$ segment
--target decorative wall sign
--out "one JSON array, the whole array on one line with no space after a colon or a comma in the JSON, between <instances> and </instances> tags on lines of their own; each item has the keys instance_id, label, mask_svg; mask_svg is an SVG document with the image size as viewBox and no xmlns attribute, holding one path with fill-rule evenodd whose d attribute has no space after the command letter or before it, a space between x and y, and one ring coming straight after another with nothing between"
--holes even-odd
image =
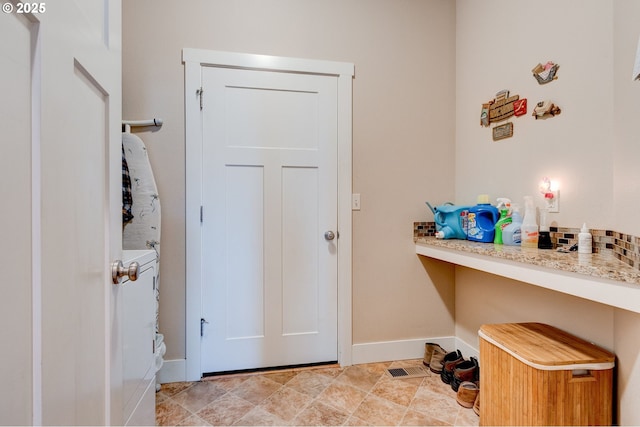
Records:
<instances>
[{"instance_id":1,"label":"decorative wall sign","mask_svg":"<svg viewBox=\"0 0 640 427\"><path fill-rule=\"evenodd\" d=\"M518 100L514 102L514 114L517 118L517 116L525 115L527 112L527 100L528 99L524 98Z\"/></svg>"},{"instance_id":2,"label":"decorative wall sign","mask_svg":"<svg viewBox=\"0 0 640 427\"><path fill-rule=\"evenodd\" d=\"M502 125L493 128L493 140L496 141L503 139L508 138L513 136L513 122L509 122Z\"/></svg>"},{"instance_id":3,"label":"decorative wall sign","mask_svg":"<svg viewBox=\"0 0 640 427\"><path fill-rule=\"evenodd\" d=\"M559 65L549 61L543 65L539 63L532 70L533 75L540 85L545 84L557 79L556 75Z\"/></svg>"},{"instance_id":4,"label":"decorative wall sign","mask_svg":"<svg viewBox=\"0 0 640 427\"><path fill-rule=\"evenodd\" d=\"M481 125L486 127L493 123L499 122L507 119L515 114L515 104L519 99L519 95L509 96L509 90L502 90L497 93L495 99L482 104L480 123ZM526 98L523 103L518 104L519 115L526 114ZM524 107L524 112L519 112L523 109Z\"/></svg>"},{"instance_id":5,"label":"decorative wall sign","mask_svg":"<svg viewBox=\"0 0 640 427\"><path fill-rule=\"evenodd\" d=\"M514 107L513 103L519 99L519 95L513 95L515 96L505 97L499 100L496 97L496 101L490 106L489 115L489 119L491 123L499 122L500 121L505 120L514 115Z\"/></svg>"},{"instance_id":6,"label":"decorative wall sign","mask_svg":"<svg viewBox=\"0 0 640 427\"><path fill-rule=\"evenodd\" d=\"M541 101L537 103L532 114L536 119L544 119L555 116L561 113L561 109L550 101L546 99L545 101Z\"/></svg>"},{"instance_id":7,"label":"decorative wall sign","mask_svg":"<svg viewBox=\"0 0 640 427\"><path fill-rule=\"evenodd\" d=\"M490 121L492 123L501 121L505 120L514 115L514 107L513 103L518 100L519 96L515 95L506 99L502 101L498 101L491 105L489 113Z\"/></svg>"},{"instance_id":8,"label":"decorative wall sign","mask_svg":"<svg viewBox=\"0 0 640 427\"><path fill-rule=\"evenodd\" d=\"M489 121L489 110L491 103L484 103L486 104L482 104L481 115L480 122L481 126L485 126L485 127L489 126L490 122Z\"/></svg>"}]
</instances>

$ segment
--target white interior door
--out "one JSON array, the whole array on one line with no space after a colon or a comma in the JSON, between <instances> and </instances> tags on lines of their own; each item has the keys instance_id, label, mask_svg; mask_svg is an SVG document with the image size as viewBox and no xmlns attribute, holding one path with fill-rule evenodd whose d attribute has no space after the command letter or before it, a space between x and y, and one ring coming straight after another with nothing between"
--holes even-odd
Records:
<instances>
[{"instance_id":1,"label":"white interior door","mask_svg":"<svg viewBox=\"0 0 640 427\"><path fill-rule=\"evenodd\" d=\"M204 373L311 363L337 361L337 248L335 239L325 239L324 232L337 233L337 77L213 67L202 67L203 106L202 197L203 214L202 289L203 335L202 348L202 368Z\"/></svg>"},{"instance_id":2,"label":"white interior door","mask_svg":"<svg viewBox=\"0 0 640 427\"><path fill-rule=\"evenodd\" d=\"M2 134L0 161L0 198L8 208L0 212L0 256L3 272L3 296L0 300L0 342L4 343L0 375L5 386L0 389L0 425L32 425L32 412L33 376L30 356L32 345L32 264L33 260L32 227L32 132L31 125L32 105L31 70L33 65L31 51L34 24L25 16L16 14L3 14L0 19L0 127Z\"/></svg>"},{"instance_id":3,"label":"white interior door","mask_svg":"<svg viewBox=\"0 0 640 427\"><path fill-rule=\"evenodd\" d=\"M120 187L120 114L121 94L120 37L120 0L84 0L80 2L4 3L0 23L2 86L1 108L3 139L1 161L4 200L11 200L10 218L2 219L2 254L19 273L9 273L13 283L6 287L0 319L3 343L13 342L13 337L20 337L10 353L11 363L2 364L3 389L0 393L0 424L115 424L121 422L121 363L117 348L111 346L112 332L119 333L117 312L112 312L112 298L118 298L118 292L109 281L109 261L121 255Z\"/></svg>"}]
</instances>

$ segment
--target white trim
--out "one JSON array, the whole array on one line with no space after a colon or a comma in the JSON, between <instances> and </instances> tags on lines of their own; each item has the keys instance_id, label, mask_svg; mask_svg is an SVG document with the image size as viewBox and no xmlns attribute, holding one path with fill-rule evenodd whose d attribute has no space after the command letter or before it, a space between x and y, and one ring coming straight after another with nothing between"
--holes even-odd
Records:
<instances>
[{"instance_id":1,"label":"white trim","mask_svg":"<svg viewBox=\"0 0 640 427\"><path fill-rule=\"evenodd\" d=\"M338 225L339 237L337 241L338 252L338 362L344 366L351 365L352 361L352 263L352 224L351 203L352 181L352 80L354 73L354 64L337 62L192 49L185 48L181 53L185 67L185 100L186 178L186 347L185 380L199 380L201 376L200 336L201 300L201 259L200 216L202 171L201 158L202 138L201 115L195 92L200 88L202 66L214 66L299 73L334 75L338 77Z\"/></svg>"},{"instance_id":2,"label":"white trim","mask_svg":"<svg viewBox=\"0 0 640 427\"><path fill-rule=\"evenodd\" d=\"M171 360L164 360L163 363L162 368L157 372L156 377L157 382L161 384L176 382L188 381L187 376L186 370L187 368L186 359L175 359Z\"/></svg>"},{"instance_id":3,"label":"white trim","mask_svg":"<svg viewBox=\"0 0 640 427\"><path fill-rule=\"evenodd\" d=\"M425 343L434 343L438 344L447 351L460 350L465 358L474 357L479 360L479 350L475 348L464 341L454 336L447 336L443 337L436 337L380 342L353 344L353 364L359 364L383 362L402 360L417 359L424 357Z\"/></svg>"},{"instance_id":4,"label":"white trim","mask_svg":"<svg viewBox=\"0 0 640 427\"><path fill-rule=\"evenodd\" d=\"M455 340L455 349L459 350L465 358L474 357L479 360L479 349L474 347L462 340L456 337Z\"/></svg>"},{"instance_id":5,"label":"white trim","mask_svg":"<svg viewBox=\"0 0 640 427\"><path fill-rule=\"evenodd\" d=\"M337 75L343 75L351 78L354 74L354 65L349 63L319 60L252 54L185 48L182 52L182 61L185 63L192 63L200 65L276 71L285 72L318 74Z\"/></svg>"},{"instance_id":6,"label":"white trim","mask_svg":"<svg viewBox=\"0 0 640 427\"><path fill-rule=\"evenodd\" d=\"M202 197L202 184L201 146L202 136L201 116L196 94L200 87L201 75L199 62L185 62L185 150L186 170L185 181L186 185L185 194L186 212L185 210L186 236L186 304L185 325L186 349L185 378L180 380L195 381L200 379L202 373L201 369L200 340L199 330L201 314L201 243L200 208Z\"/></svg>"},{"instance_id":7,"label":"white trim","mask_svg":"<svg viewBox=\"0 0 640 427\"><path fill-rule=\"evenodd\" d=\"M42 94L41 84L42 78L40 24L32 15L33 20L31 24L32 67L31 84L31 116L32 141L31 169L32 203L31 209L32 223L32 309L32 419L33 425L42 425L43 420L42 409L42 270L42 245L41 168L41 116Z\"/></svg>"},{"instance_id":8,"label":"white trim","mask_svg":"<svg viewBox=\"0 0 640 427\"><path fill-rule=\"evenodd\" d=\"M349 63L351 74L344 74L338 78L338 229L339 233L337 241L338 251L338 345L338 361L343 366L348 366L352 364L352 214L351 206L352 192L352 79L354 70L353 65Z\"/></svg>"},{"instance_id":9,"label":"white trim","mask_svg":"<svg viewBox=\"0 0 640 427\"><path fill-rule=\"evenodd\" d=\"M425 343L435 343L447 350L455 348L456 338L452 336L446 337L438 337L378 342L353 344L353 364L359 364L424 358Z\"/></svg>"}]
</instances>

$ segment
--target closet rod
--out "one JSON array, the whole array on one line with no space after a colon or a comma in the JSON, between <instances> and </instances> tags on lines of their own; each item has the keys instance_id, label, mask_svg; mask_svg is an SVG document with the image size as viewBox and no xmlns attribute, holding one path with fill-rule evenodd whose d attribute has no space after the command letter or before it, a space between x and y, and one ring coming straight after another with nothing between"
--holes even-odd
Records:
<instances>
[{"instance_id":1,"label":"closet rod","mask_svg":"<svg viewBox=\"0 0 640 427\"><path fill-rule=\"evenodd\" d=\"M163 123L163 120L158 118L152 118L154 119L146 120L139 120L131 121L123 120L121 124L126 125L133 127L150 126L154 126L161 127Z\"/></svg>"}]
</instances>

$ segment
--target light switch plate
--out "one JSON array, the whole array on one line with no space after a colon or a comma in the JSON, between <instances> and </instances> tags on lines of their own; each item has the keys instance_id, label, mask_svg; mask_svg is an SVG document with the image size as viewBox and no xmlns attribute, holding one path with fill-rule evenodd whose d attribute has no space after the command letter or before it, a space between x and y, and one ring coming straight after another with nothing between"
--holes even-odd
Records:
<instances>
[{"instance_id":1,"label":"light switch plate","mask_svg":"<svg viewBox=\"0 0 640 427\"><path fill-rule=\"evenodd\" d=\"M355 211L359 211L361 208L360 195L359 193L356 193L352 194L352 210Z\"/></svg>"}]
</instances>

